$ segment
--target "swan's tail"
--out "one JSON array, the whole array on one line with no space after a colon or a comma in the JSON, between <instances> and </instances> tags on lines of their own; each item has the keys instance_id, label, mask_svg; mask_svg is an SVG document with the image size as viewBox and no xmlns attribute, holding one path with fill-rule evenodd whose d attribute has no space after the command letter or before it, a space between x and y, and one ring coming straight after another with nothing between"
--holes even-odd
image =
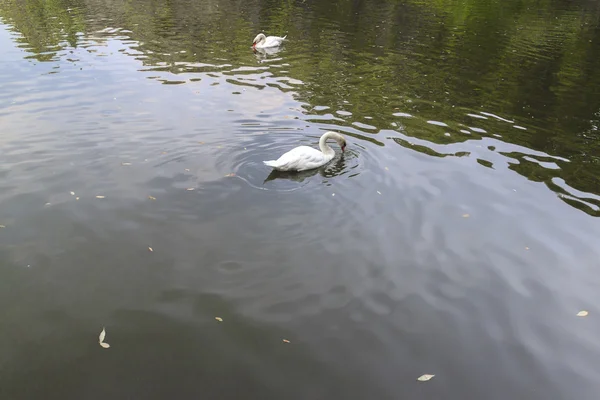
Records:
<instances>
[{"instance_id":1,"label":"swan's tail","mask_svg":"<svg viewBox=\"0 0 600 400\"><path fill-rule=\"evenodd\" d=\"M275 168L278 166L277 161L275 160L271 160L267 161L263 161L264 164L270 167Z\"/></svg>"}]
</instances>

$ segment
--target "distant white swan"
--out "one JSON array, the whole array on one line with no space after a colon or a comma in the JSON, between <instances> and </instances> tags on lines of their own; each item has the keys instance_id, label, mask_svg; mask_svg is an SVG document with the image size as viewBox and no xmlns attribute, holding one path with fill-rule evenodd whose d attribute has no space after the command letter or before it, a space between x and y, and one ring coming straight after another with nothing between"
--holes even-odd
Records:
<instances>
[{"instance_id":1,"label":"distant white swan","mask_svg":"<svg viewBox=\"0 0 600 400\"><path fill-rule=\"evenodd\" d=\"M329 139L335 140L341 148L343 153L346 146L346 140L341 134L329 131L322 135L319 141L319 145L320 151L307 146L299 146L287 152L276 160L262 161L266 165L280 171L302 171L317 168L326 164L334 158L336 152L325 142Z\"/></svg>"},{"instance_id":2,"label":"distant white swan","mask_svg":"<svg viewBox=\"0 0 600 400\"><path fill-rule=\"evenodd\" d=\"M285 39L286 39L287 35L283 37L273 36L266 36L262 33L260 33L253 39L253 48L264 48L275 47L280 46Z\"/></svg>"}]
</instances>

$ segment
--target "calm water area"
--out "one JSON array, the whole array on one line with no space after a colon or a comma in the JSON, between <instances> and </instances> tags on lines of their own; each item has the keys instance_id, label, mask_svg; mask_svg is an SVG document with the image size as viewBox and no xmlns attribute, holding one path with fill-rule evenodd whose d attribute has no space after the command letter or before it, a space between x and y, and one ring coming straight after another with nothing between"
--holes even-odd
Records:
<instances>
[{"instance_id":1,"label":"calm water area","mask_svg":"<svg viewBox=\"0 0 600 400\"><path fill-rule=\"evenodd\" d=\"M415 399L486 400L598 400L600 396L600 1L581 0L0 0L0 400L140 399L357 400ZM262 163L300 145L317 147L320 135L330 130L344 134L349 146L325 167L301 173L275 173ZM281 48L252 51L252 40L259 32L288 38ZM109 348L100 347L98 336L104 327ZM426 383L416 380L423 374L436 375Z\"/></svg>"}]
</instances>

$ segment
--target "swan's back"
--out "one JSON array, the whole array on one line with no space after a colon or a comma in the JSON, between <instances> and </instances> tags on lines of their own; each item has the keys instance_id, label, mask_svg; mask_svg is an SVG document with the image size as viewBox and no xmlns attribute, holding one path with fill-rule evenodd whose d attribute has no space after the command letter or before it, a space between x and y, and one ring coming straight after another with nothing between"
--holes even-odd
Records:
<instances>
[{"instance_id":1,"label":"swan's back","mask_svg":"<svg viewBox=\"0 0 600 400\"><path fill-rule=\"evenodd\" d=\"M259 47L273 47L280 46L287 36L287 35L283 37L273 36L267 36L265 42Z\"/></svg>"},{"instance_id":2,"label":"swan's back","mask_svg":"<svg viewBox=\"0 0 600 400\"><path fill-rule=\"evenodd\" d=\"M330 161L333 157L335 153L327 154L307 146L299 146L285 153L276 160L264 161L264 164L281 171L301 171L320 167Z\"/></svg>"}]
</instances>

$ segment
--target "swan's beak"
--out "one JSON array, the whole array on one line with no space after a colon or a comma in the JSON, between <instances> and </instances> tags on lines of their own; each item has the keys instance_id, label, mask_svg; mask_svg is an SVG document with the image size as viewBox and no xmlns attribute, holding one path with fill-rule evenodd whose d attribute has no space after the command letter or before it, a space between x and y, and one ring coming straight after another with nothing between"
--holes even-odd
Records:
<instances>
[{"instance_id":1,"label":"swan's beak","mask_svg":"<svg viewBox=\"0 0 600 400\"><path fill-rule=\"evenodd\" d=\"M345 151L345 147L347 146L343 146L342 145L341 150L343 153Z\"/></svg>"}]
</instances>

